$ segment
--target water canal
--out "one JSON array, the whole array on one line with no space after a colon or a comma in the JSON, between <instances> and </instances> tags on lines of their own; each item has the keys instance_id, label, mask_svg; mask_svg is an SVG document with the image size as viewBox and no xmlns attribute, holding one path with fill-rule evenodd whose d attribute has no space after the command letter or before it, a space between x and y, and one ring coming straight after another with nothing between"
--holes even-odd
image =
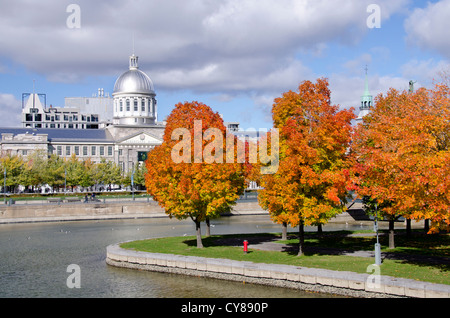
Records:
<instances>
[{"instance_id":1,"label":"water canal","mask_svg":"<svg viewBox=\"0 0 450 318\"><path fill-rule=\"evenodd\" d=\"M240 298L247 297L267 298L274 297L288 298L295 297L330 297L330 295L313 294L301 291L188 276L129 270L108 266L105 262L106 247L111 244L124 241L156 237L194 235L195 231L192 220L180 221L167 218L142 219L36 223L22 224L0 224L0 297L81 297L136 298L145 297L158 298L173 297L178 298L211 297L217 298L232 297ZM267 215L241 216L226 217L213 221L212 234L279 232L280 226L272 223ZM81 282L80 288L67 288L67 279L71 273L66 270L71 263L80 266ZM330 229L333 225L327 225L324 230Z\"/></svg>"}]
</instances>

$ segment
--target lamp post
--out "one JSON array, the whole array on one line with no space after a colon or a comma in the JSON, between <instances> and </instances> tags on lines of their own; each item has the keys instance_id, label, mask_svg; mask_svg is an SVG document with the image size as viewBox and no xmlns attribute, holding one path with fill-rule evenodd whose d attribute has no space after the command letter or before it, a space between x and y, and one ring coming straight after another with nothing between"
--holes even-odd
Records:
<instances>
[{"instance_id":1,"label":"lamp post","mask_svg":"<svg viewBox=\"0 0 450 318\"><path fill-rule=\"evenodd\" d=\"M4 183L3 187L4 193L4 204L6 204L6 177L7 171L6 173L6 168L5 166L4 173Z\"/></svg>"},{"instance_id":2,"label":"lamp post","mask_svg":"<svg viewBox=\"0 0 450 318\"><path fill-rule=\"evenodd\" d=\"M377 206L377 202L375 205L375 211L376 213L375 218L374 229L376 232L376 236L375 253L375 265L381 265L381 250L379 241L378 230L378 221Z\"/></svg>"},{"instance_id":3,"label":"lamp post","mask_svg":"<svg viewBox=\"0 0 450 318\"><path fill-rule=\"evenodd\" d=\"M134 197L134 164L132 168L131 181L131 185L132 197L133 202L135 198Z\"/></svg>"}]
</instances>

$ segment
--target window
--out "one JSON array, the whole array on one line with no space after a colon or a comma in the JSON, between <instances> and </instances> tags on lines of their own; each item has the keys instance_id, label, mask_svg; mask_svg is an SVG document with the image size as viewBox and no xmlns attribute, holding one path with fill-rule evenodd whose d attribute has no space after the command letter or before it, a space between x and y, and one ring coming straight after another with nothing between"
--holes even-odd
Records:
<instances>
[{"instance_id":1,"label":"window","mask_svg":"<svg viewBox=\"0 0 450 318\"><path fill-rule=\"evenodd\" d=\"M79 150L79 146L75 146L74 149L76 157L77 155L78 157L80 153Z\"/></svg>"},{"instance_id":2,"label":"window","mask_svg":"<svg viewBox=\"0 0 450 318\"><path fill-rule=\"evenodd\" d=\"M113 150L112 146L108 146L108 156L112 156L113 154Z\"/></svg>"},{"instance_id":3,"label":"window","mask_svg":"<svg viewBox=\"0 0 450 318\"><path fill-rule=\"evenodd\" d=\"M141 111L144 112L145 112L145 99L142 99L141 102Z\"/></svg>"},{"instance_id":4,"label":"window","mask_svg":"<svg viewBox=\"0 0 450 318\"><path fill-rule=\"evenodd\" d=\"M57 146L57 154L58 156L62 156L62 146Z\"/></svg>"},{"instance_id":5,"label":"window","mask_svg":"<svg viewBox=\"0 0 450 318\"><path fill-rule=\"evenodd\" d=\"M27 155L27 150L22 150L22 155L25 156Z\"/></svg>"},{"instance_id":6,"label":"window","mask_svg":"<svg viewBox=\"0 0 450 318\"><path fill-rule=\"evenodd\" d=\"M130 100L127 99L126 102L126 111L130 111Z\"/></svg>"},{"instance_id":7,"label":"window","mask_svg":"<svg viewBox=\"0 0 450 318\"><path fill-rule=\"evenodd\" d=\"M100 156L104 156L104 146L100 146Z\"/></svg>"},{"instance_id":8,"label":"window","mask_svg":"<svg viewBox=\"0 0 450 318\"><path fill-rule=\"evenodd\" d=\"M134 111L137 112L138 110L138 100L136 99L134 99Z\"/></svg>"},{"instance_id":9,"label":"window","mask_svg":"<svg viewBox=\"0 0 450 318\"><path fill-rule=\"evenodd\" d=\"M88 147L87 146L83 146L83 156L87 156L88 154Z\"/></svg>"},{"instance_id":10,"label":"window","mask_svg":"<svg viewBox=\"0 0 450 318\"><path fill-rule=\"evenodd\" d=\"M94 156L96 155L96 146L92 146L91 151L91 155Z\"/></svg>"},{"instance_id":11,"label":"window","mask_svg":"<svg viewBox=\"0 0 450 318\"><path fill-rule=\"evenodd\" d=\"M66 156L70 156L71 152L70 146L66 146Z\"/></svg>"},{"instance_id":12,"label":"window","mask_svg":"<svg viewBox=\"0 0 450 318\"><path fill-rule=\"evenodd\" d=\"M123 110L123 103L121 99L120 101L120 105L119 103L120 107L120 112L124 111Z\"/></svg>"}]
</instances>

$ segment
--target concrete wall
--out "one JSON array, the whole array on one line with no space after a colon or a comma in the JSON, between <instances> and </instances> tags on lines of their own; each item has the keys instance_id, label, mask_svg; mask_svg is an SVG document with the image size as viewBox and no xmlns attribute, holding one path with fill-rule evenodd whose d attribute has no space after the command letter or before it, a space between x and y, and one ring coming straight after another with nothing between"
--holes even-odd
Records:
<instances>
[{"instance_id":1,"label":"concrete wall","mask_svg":"<svg viewBox=\"0 0 450 318\"><path fill-rule=\"evenodd\" d=\"M28 222L49 221L76 220L102 219L131 218L166 217L166 215L163 209L154 201L147 202L139 201L96 203L89 202L89 203L76 202L70 203L45 203L47 201L42 201L43 203L37 204L24 204L0 205L0 223ZM268 212L262 209L257 201L250 201L238 201L236 205L232 208L230 215L239 215L268 214ZM348 212L344 212L329 221L331 222L350 222L355 220Z\"/></svg>"},{"instance_id":2,"label":"concrete wall","mask_svg":"<svg viewBox=\"0 0 450 318\"><path fill-rule=\"evenodd\" d=\"M155 202L132 202L128 203L66 203L60 204L54 203L48 204L0 206L0 223L26 222L49 221L74 220L103 219L147 217L162 217L166 215L163 209Z\"/></svg>"},{"instance_id":3,"label":"concrete wall","mask_svg":"<svg viewBox=\"0 0 450 318\"><path fill-rule=\"evenodd\" d=\"M379 282L374 283L372 275L349 272L274 264L255 263L251 262L166 254L141 252L123 249L117 244L107 246L106 261L109 265L134 269L172 273L246 282L299 289L317 292L338 294L357 297L404 297L425 298L450 297L450 285L435 284L408 279L380 276Z\"/></svg>"},{"instance_id":4,"label":"concrete wall","mask_svg":"<svg viewBox=\"0 0 450 318\"><path fill-rule=\"evenodd\" d=\"M166 217L165 211L155 201L145 202L138 202L128 201L130 202L106 203L83 203L79 202L73 203L57 203L25 205L21 204L10 205L0 205L0 223L32 222L47 221L82 220L105 219L128 218ZM231 213L236 215L247 214L266 214L267 212L261 209L257 202L243 202L236 205Z\"/></svg>"}]
</instances>

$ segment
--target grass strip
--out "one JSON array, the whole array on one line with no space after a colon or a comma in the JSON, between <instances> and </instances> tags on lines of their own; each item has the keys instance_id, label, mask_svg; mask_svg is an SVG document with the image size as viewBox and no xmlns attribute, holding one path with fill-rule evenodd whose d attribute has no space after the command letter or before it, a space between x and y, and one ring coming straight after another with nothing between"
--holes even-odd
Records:
<instances>
[{"instance_id":1,"label":"grass strip","mask_svg":"<svg viewBox=\"0 0 450 318\"><path fill-rule=\"evenodd\" d=\"M227 235L217 235L202 238L204 248L200 249L196 248L196 240L195 236L185 237L173 237L159 238L122 243L120 247L139 251L216 258L220 258L259 263L282 264L311 268L320 268L341 271L349 271L359 273L367 273L367 267L374 262L374 258L343 255L330 255L325 251L335 249L348 252L364 250L369 251L374 249L375 237L360 235L352 236L353 232L349 233L339 233L319 235L314 233L307 235L305 241L306 251L305 255L298 257L295 248L284 251L274 251L258 250L251 244L251 240L277 241L281 236L277 233ZM414 235L408 238L400 236L396 237L397 248L392 250L387 249L387 237L379 237L383 252L395 253L400 259L384 259L381 268L381 275L406 278L421 281L450 285L450 258L448 257L450 248L450 235ZM250 240L249 253L243 253L242 243L244 239ZM298 243L298 239L292 238L286 241L279 242L295 247ZM230 245L230 241L236 243Z\"/></svg>"}]
</instances>

